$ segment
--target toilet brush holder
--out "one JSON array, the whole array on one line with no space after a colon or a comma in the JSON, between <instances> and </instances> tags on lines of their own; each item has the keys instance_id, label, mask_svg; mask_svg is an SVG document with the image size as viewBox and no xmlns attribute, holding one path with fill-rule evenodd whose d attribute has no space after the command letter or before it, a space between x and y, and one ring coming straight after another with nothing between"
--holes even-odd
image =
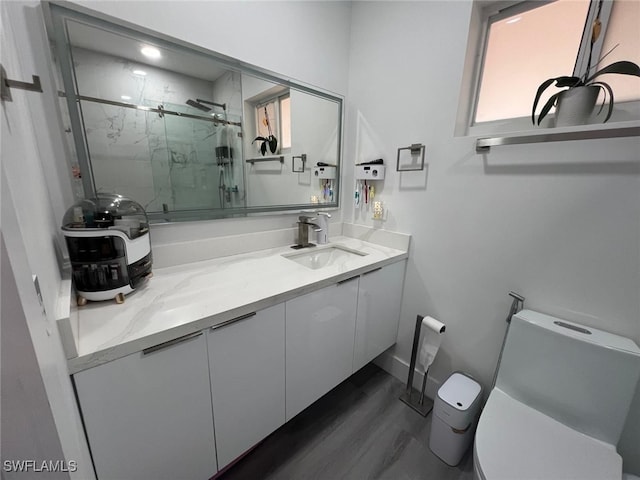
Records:
<instances>
[{"instance_id":1,"label":"toilet brush holder","mask_svg":"<svg viewBox=\"0 0 640 480\"><path fill-rule=\"evenodd\" d=\"M421 389L418 393L413 387L413 382L417 358L422 324L424 317L418 314L416 321L416 325L415 330L407 384L405 392L400 396L400 400L417 412L426 417L433 407L433 401L425 396L425 391L428 369L424 373Z\"/></svg>"}]
</instances>

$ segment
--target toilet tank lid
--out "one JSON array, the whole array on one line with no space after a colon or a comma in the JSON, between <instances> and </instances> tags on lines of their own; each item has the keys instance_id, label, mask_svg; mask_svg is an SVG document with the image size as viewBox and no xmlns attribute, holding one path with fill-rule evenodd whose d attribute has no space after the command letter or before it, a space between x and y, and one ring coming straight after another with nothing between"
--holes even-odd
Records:
<instances>
[{"instance_id":1,"label":"toilet tank lid","mask_svg":"<svg viewBox=\"0 0 640 480\"><path fill-rule=\"evenodd\" d=\"M568 336L608 348L625 351L636 355L640 355L640 349L634 341L625 337L573 322L529 310L523 310L514 315L519 319L546 329L551 330L557 333Z\"/></svg>"},{"instance_id":2,"label":"toilet tank lid","mask_svg":"<svg viewBox=\"0 0 640 480\"><path fill-rule=\"evenodd\" d=\"M438 396L445 402L458 410L464 411L470 408L479 396L481 391L481 387L479 383L467 376L459 372L455 372L448 378L438 391Z\"/></svg>"}]
</instances>

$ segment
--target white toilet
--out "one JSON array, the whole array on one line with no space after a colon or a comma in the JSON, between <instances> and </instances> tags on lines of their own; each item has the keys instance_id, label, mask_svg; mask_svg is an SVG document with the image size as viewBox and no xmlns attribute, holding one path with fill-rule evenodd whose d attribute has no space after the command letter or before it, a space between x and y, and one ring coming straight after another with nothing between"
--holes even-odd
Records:
<instances>
[{"instance_id":1,"label":"white toilet","mask_svg":"<svg viewBox=\"0 0 640 480\"><path fill-rule=\"evenodd\" d=\"M490 394L477 427L474 449L474 471L476 479L487 480L579 480L622 480L622 460L616 449L640 373L640 348L630 339L527 310L513 316L495 386Z\"/></svg>"}]
</instances>

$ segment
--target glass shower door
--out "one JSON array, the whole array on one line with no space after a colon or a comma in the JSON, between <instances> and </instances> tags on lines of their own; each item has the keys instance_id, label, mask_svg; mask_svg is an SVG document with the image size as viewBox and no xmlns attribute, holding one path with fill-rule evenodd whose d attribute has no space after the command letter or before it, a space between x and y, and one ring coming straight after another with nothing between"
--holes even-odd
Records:
<instances>
[{"instance_id":1,"label":"glass shower door","mask_svg":"<svg viewBox=\"0 0 640 480\"><path fill-rule=\"evenodd\" d=\"M151 175L154 157L160 152L166 154L166 148L163 122L156 113L94 101L82 100L80 104L94 184L96 193L117 193L128 197L138 202L148 210L155 210L158 187Z\"/></svg>"},{"instance_id":2,"label":"glass shower door","mask_svg":"<svg viewBox=\"0 0 640 480\"><path fill-rule=\"evenodd\" d=\"M244 206L244 199L240 144L237 133L241 128L229 124L221 113L209 118L204 115L202 119L170 115L164 115L164 122L167 153L167 166L160 161L154 171L154 176L159 176L157 184L169 185L171 199L166 204L170 210L222 209ZM165 103L164 108L175 111L184 110L184 106Z\"/></svg>"}]
</instances>

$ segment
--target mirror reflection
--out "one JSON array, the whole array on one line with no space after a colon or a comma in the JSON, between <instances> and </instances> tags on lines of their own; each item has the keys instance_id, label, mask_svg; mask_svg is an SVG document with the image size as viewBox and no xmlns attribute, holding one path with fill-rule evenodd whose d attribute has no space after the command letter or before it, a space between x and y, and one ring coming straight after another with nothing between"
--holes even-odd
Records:
<instances>
[{"instance_id":1,"label":"mirror reflection","mask_svg":"<svg viewBox=\"0 0 640 480\"><path fill-rule=\"evenodd\" d=\"M245 175L247 188L247 206L300 204L305 203L334 203L336 199L336 175L339 151L339 123L335 120L340 117L339 105L323 98L248 75L242 74L242 85L244 100L244 120L245 124L244 151L247 158ZM275 137L275 148L263 139Z\"/></svg>"},{"instance_id":2,"label":"mirror reflection","mask_svg":"<svg viewBox=\"0 0 640 480\"><path fill-rule=\"evenodd\" d=\"M117 193L134 199L145 208L151 219L166 221L200 218L213 218L255 212L295 209L323 206L337 206L342 105L341 99L284 81L236 62L233 66L216 56L135 32L56 7L54 13L57 44L65 43L59 53L61 74L85 196L101 193Z\"/></svg>"}]
</instances>

